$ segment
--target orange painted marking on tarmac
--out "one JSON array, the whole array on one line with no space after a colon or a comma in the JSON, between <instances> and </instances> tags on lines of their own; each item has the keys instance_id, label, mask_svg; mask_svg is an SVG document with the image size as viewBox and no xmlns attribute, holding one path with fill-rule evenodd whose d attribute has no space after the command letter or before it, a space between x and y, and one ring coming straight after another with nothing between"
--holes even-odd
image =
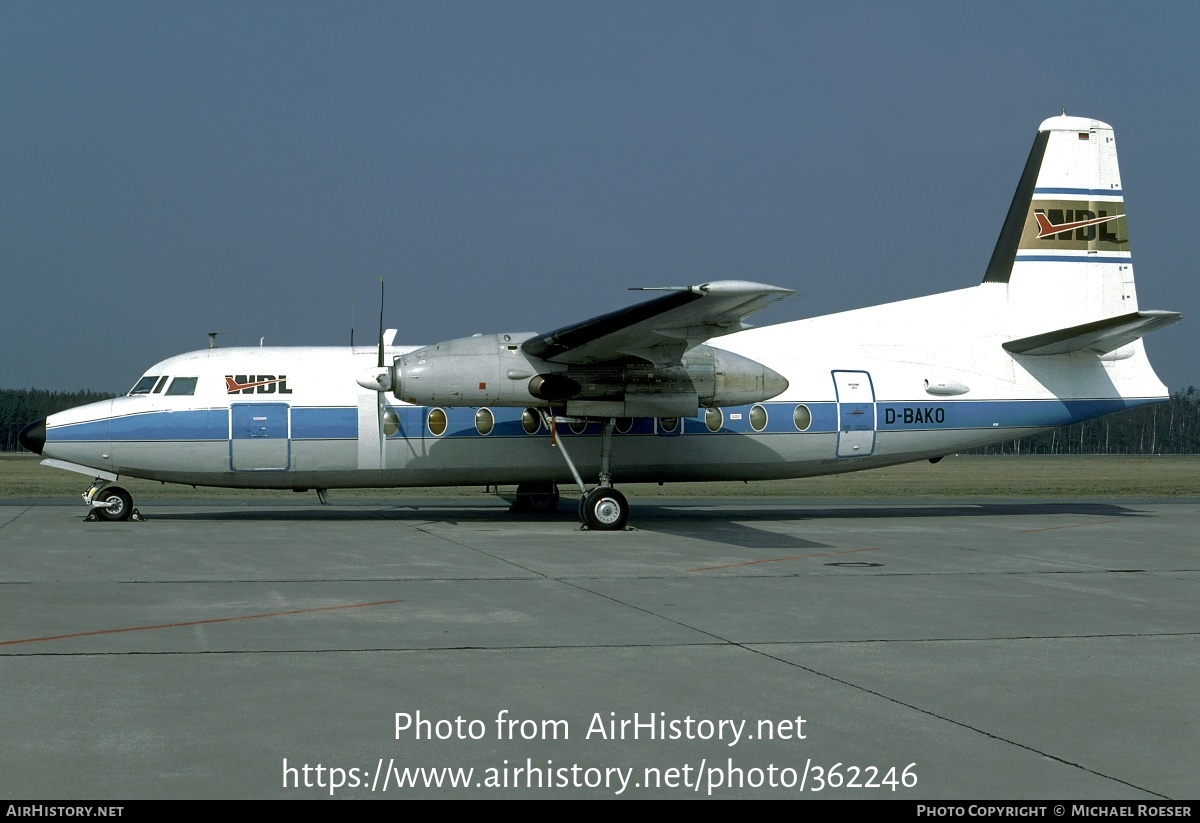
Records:
<instances>
[{"instance_id":1,"label":"orange painted marking on tarmac","mask_svg":"<svg viewBox=\"0 0 1200 823\"><path fill-rule=\"evenodd\" d=\"M779 558L767 559L707 567L701 567L685 570L687 572L696 572L732 568L767 563L781 562L802 559L833 556L847 554L880 550L876 548L865 548L833 552L801 555Z\"/></svg>"},{"instance_id":2,"label":"orange painted marking on tarmac","mask_svg":"<svg viewBox=\"0 0 1200 823\"><path fill-rule=\"evenodd\" d=\"M1083 527L1113 523L1118 522L1118 519L1110 519L1108 520L1091 522L1087 523L1074 524L1039 528L1019 531L1018 533L1031 533L1054 530Z\"/></svg>"},{"instance_id":3,"label":"orange painted marking on tarmac","mask_svg":"<svg viewBox=\"0 0 1200 823\"><path fill-rule=\"evenodd\" d=\"M394 604L404 602L398 599L394 600L379 601L257 614L251 614L191 621L100 630L14 640L0 641L0 646L5 646L29 643L149 630L185 627L190 626L314 613Z\"/></svg>"}]
</instances>

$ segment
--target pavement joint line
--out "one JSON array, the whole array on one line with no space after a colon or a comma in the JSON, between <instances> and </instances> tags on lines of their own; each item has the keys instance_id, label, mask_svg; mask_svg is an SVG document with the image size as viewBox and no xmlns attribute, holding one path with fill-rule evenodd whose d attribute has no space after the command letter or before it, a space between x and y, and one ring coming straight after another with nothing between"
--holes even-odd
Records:
<instances>
[{"instance_id":1,"label":"pavement joint line","mask_svg":"<svg viewBox=\"0 0 1200 823\"><path fill-rule=\"evenodd\" d=\"M1101 525L1118 522L1120 521L1116 518L1107 520L1082 523L1043 527L1034 529L1018 530L1017 534L1024 534L1056 530L1076 528L1091 526Z\"/></svg>"},{"instance_id":2,"label":"pavement joint line","mask_svg":"<svg viewBox=\"0 0 1200 823\"><path fill-rule=\"evenodd\" d=\"M990 739L1005 743L1094 775L1166 800L1171 798L1153 790L1110 775L1035 747L1024 744L1017 741L915 705L821 671L749 647L748 650L787 665L860 691L904 707L925 715L984 736Z\"/></svg>"},{"instance_id":3,"label":"pavement joint line","mask_svg":"<svg viewBox=\"0 0 1200 823\"><path fill-rule=\"evenodd\" d=\"M818 553L777 558L772 558L721 565L691 568L684 571L689 573L708 571L754 565L820 557L825 557L880 550L880 547L873 547Z\"/></svg>"},{"instance_id":4,"label":"pavement joint line","mask_svg":"<svg viewBox=\"0 0 1200 823\"><path fill-rule=\"evenodd\" d=\"M815 675L917 712L953 725L1045 757L1100 777L1164 799L1171 799L1166 796L1148 789L1055 755L953 719L821 671L788 660L754 647L755 644L744 644L638 606L598 592L592 592L599 596L690 630L695 631L751 653Z\"/></svg>"},{"instance_id":5,"label":"pavement joint line","mask_svg":"<svg viewBox=\"0 0 1200 823\"><path fill-rule=\"evenodd\" d=\"M35 652L0 653L0 658L37 657L92 657L242 655L258 654L274 655L375 654L415 654L448 652L543 651L589 651L609 649L642 649L651 650L725 647L738 648L775 660L775 656L760 651L758 647L859 645L872 644L951 644L1041 641L1178 638L1197 637L1200 633L1184 632L1170 632L1157 634L1051 635L1044 636L911 638L879 639L799 640L759 641L744 643L730 641L716 637L709 642L645 643L611 643L486 646L477 645L402 647L360 647L293 649L215 649L139 651L133 650L107 651ZM683 627L699 630L681 623Z\"/></svg>"},{"instance_id":6,"label":"pavement joint line","mask_svg":"<svg viewBox=\"0 0 1200 823\"><path fill-rule=\"evenodd\" d=\"M0 641L0 647L39 642L132 632L193 626L256 619L297 615L396 604L404 601L401 599L389 600L281 611L168 623L109 629Z\"/></svg>"},{"instance_id":7,"label":"pavement joint line","mask_svg":"<svg viewBox=\"0 0 1200 823\"><path fill-rule=\"evenodd\" d=\"M524 571L542 580L554 580L551 576L522 565L512 560L488 552L478 547L469 545L452 539L444 535L437 534L424 528L417 527L417 531L442 540L465 550L474 552Z\"/></svg>"}]
</instances>

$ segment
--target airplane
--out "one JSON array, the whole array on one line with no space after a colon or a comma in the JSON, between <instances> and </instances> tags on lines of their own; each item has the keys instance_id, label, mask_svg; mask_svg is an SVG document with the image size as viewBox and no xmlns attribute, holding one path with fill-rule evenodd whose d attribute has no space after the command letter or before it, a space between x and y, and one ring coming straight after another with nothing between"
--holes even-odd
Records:
<instances>
[{"instance_id":1,"label":"airplane","mask_svg":"<svg viewBox=\"0 0 1200 823\"><path fill-rule=\"evenodd\" d=\"M756 328L745 318L793 292L785 288L733 279L664 289L643 302L549 332L476 335L425 346L394 346L394 330L381 331L377 346L208 348L168 358L148 369L126 395L53 414L23 428L19 441L49 465L95 478L82 497L100 520L125 521L135 512L129 492L113 483L123 476L185 484L236 488L314 490L323 504L329 489L467 485L516 486L516 510L554 511L564 482L580 489L579 516L589 530L626 528L630 504L614 483L779 479L834 474L925 460L1168 399L1144 352L1141 336L1181 319L1177 312L1139 310L1115 145L1109 124L1064 113L1041 123L981 283L959 290Z\"/></svg>"}]
</instances>

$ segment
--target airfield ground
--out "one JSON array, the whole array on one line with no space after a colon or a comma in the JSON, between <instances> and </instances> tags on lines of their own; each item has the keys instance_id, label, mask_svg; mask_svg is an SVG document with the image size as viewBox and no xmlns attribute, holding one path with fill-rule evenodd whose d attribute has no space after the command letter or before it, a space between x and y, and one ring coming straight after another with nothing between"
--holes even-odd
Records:
<instances>
[{"instance_id":1,"label":"airfield ground","mask_svg":"<svg viewBox=\"0 0 1200 823\"><path fill-rule=\"evenodd\" d=\"M80 477L39 466L35 457L0 457L0 797L123 801L144 798L807 798L1176 802L1196 799L1200 741L1200 555L1197 551L1200 458L954 458L858 475L773 483L630 487L632 530L582 532L566 500L551 517L522 517L480 489L340 492L323 508L311 494L229 492L129 483L147 522L84 522Z\"/></svg>"}]
</instances>

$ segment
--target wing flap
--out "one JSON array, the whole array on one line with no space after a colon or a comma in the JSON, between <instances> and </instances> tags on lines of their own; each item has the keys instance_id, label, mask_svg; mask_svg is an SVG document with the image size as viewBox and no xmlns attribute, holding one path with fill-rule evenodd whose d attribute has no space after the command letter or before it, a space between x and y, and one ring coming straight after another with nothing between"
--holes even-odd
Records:
<instances>
[{"instance_id":1,"label":"wing flap","mask_svg":"<svg viewBox=\"0 0 1200 823\"><path fill-rule=\"evenodd\" d=\"M555 362L573 364L597 363L632 358L641 359L659 366L676 363L687 349L706 340L746 328L744 318L791 294L791 290L769 285L744 281L714 281L700 285L667 289L666 295L530 338L521 345L528 355Z\"/></svg>"},{"instance_id":2,"label":"wing flap","mask_svg":"<svg viewBox=\"0 0 1200 823\"><path fill-rule=\"evenodd\" d=\"M1087 351L1097 354L1107 354L1149 333L1178 321L1183 316L1179 313L1166 311L1140 311L1005 342L1002 347L1015 354L1044 355L1064 354L1079 351Z\"/></svg>"}]
</instances>

